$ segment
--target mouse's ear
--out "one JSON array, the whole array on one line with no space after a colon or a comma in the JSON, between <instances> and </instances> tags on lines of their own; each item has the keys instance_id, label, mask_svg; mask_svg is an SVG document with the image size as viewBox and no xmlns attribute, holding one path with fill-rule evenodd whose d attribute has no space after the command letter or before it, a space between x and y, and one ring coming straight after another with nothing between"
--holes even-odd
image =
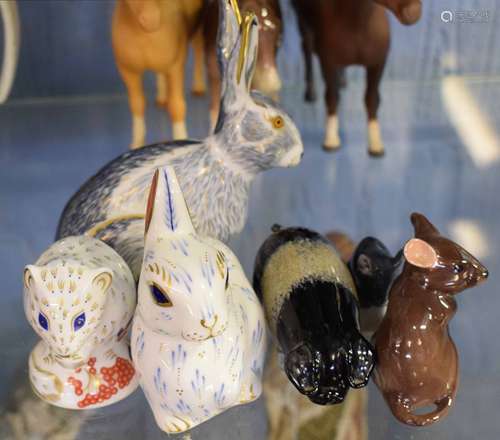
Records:
<instances>
[{"instance_id":1,"label":"mouse's ear","mask_svg":"<svg viewBox=\"0 0 500 440\"><path fill-rule=\"evenodd\" d=\"M373 275L373 271L372 262L371 258L366 255L362 253L357 257L356 262L356 269L362 274L366 276L371 276Z\"/></svg>"},{"instance_id":2,"label":"mouse's ear","mask_svg":"<svg viewBox=\"0 0 500 440\"><path fill-rule=\"evenodd\" d=\"M428 235L439 235L439 231L424 215L416 212L412 213L410 218L413 225L415 233L415 237L422 237Z\"/></svg>"},{"instance_id":3,"label":"mouse's ear","mask_svg":"<svg viewBox=\"0 0 500 440\"><path fill-rule=\"evenodd\" d=\"M34 276L33 274L36 269L37 271L37 267L33 265L27 265L24 270L23 277L24 283L24 287L28 289L34 285Z\"/></svg>"},{"instance_id":4,"label":"mouse's ear","mask_svg":"<svg viewBox=\"0 0 500 440\"><path fill-rule=\"evenodd\" d=\"M412 265L421 268L431 268L437 264L437 256L436 252L432 246L423 240L415 238L408 241L405 246L403 251L406 260Z\"/></svg>"}]
</instances>

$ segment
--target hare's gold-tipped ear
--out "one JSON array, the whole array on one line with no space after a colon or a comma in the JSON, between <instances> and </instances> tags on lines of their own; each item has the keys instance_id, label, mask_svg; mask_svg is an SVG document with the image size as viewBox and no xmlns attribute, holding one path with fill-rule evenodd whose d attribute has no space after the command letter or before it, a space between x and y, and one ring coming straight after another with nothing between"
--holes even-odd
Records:
<instances>
[{"instance_id":1,"label":"hare's gold-tipped ear","mask_svg":"<svg viewBox=\"0 0 500 440\"><path fill-rule=\"evenodd\" d=\"M238 1L236 0L229 0L229 4L233 12L237 22L238 26L241 26L242 22L242 18L238 3Z\"/></svg>"},{"instance_id":2,"label":"hare's gold-tipped ear","mask_svg":"<svg viewBox=\"0 0 500 440\"><path fill-rule=\"evenodd\" d=\"M217 37L217 57L221 74L222 77L227 68L232 51L235 46L239 36L241 22L242 20L237 0L219 0L219 23Z\"/></svg>"},{"instance_id":3,"label":"hare's gold-tipped ear","mask_svg":"<svg viewBox=\"0 0 500 440\"><path fill-rule=\"evenodd\" d=\"M241 40L238 59L237 74L237 80L240 85L244 73L244 84L246 91L250 90L252 80L256 65L258 45L258 21L256 15L252 12L245 14L241 25L240 38Z\"/></svg>"},{"instance_id":4,"label":"hare's gold-tipped ear","mask_svg":"<svg viewBox=\"0 0 500 440\"><path fill-rule=\"evenodd\" d=\"M233 44L227 53L227 45L223 51L220 45L218 56L221 68L222 86L222 104L228 106L238 99L238 95L242 92L248 94L255 66L257 56L258 38L258 23L256 15L250 12L246 13L241 19L241 25L237 25L237 13L231 13L222 14L221 20L228 20L232 14L231 23L238 28L232 28L230 32L236 32L236 37ZM219 44L227 44L228 37L219 35Z\"/></svg>"},{"instance_id":5,"label":"hare's gold-tipped ear","mask_svg":"<svg viewBox=\"0 0 500 440\"><path fill-rule=\"evenodd\" d=\"M422 268L431 268L437 264L437 255L433 247L429 244L423 240L417 238L413 238L407 242L404 248L404 255L407 261L414 266Z\"/></svg>"}]
</instances>

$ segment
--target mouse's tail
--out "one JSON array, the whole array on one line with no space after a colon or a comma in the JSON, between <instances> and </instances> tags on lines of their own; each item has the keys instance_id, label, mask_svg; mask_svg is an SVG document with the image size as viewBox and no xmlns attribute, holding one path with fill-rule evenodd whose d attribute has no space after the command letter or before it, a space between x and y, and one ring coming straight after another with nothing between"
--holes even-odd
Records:
<instances>
[{"instance_id":1,"label":"mouse's tail","mask_svg":"<svg viewBox=\"0 0 500 440\"><path fill-rule=\"evenodd\" d=\"M453 401L452 395L448 395L435 402L436 408L431 412L424 414L414 414L415 408L411 409L403 405L399 398L394 395L387 399L390 408L394 416L400 421L408 425L419 426L425 426L436 422L447 415Z\"/></svg>"}]
</instances>

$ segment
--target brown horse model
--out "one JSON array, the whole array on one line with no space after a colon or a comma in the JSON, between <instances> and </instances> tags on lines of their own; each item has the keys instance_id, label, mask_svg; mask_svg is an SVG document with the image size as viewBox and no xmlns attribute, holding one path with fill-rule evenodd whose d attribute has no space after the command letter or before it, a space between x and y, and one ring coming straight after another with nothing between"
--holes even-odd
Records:
<instances>
[{"instance_id":1,"label":"brown horse model","mask_svg":"<svg viewBox=\"0 0 500 440\"><path fill-rule=\"evenodd\" d=\"M377 115L380 100L379 88L390 44L390 31L388 18L383 5L390 9L403 24L411 24L417 22L421 13L421 0L337 0L291 0L297 13L298 23L301 34L306 70L306 101L315 101L312 64L312 53L315 52L319 58L323 77L326 87L325 97L328 114L323 145L326 150L337 150L340 146L340 142L337 112L342 70L348 65L363 65L366 69L366 82L365 103L368 116L368 150L371 155L382 155L384 151Z\"/></svg>"},{"instance_id":2,"label":"brown horse model","mask_svg":"<svg viewBox=\"0 0 500 440\"><path fill-rule=\"evenodd\" d=\"M456 395L458 379L458 357L455 345L449 334L448 323L454 315L457 307L454 295L474 286L487 277L488 273L484 266L460 246L440 235L438 231L423 215L414 213L411 217L416 237L408 241L404 248L405 263L402 274L396 279L390 291L387 312L374 336L378 362L375 375L375 381L395 417L403 423L421 426L436 422L447 414Z\"/></svg>"},{"instance_id":3,"label":"brown horse model","mask_svg":"<svg viewBox=\"0 0 500 440\"><path fill-rule=\"evenodd\" d=\"M276 64L276 54L281 43L282 33L282 18L279 0L240 0L239 4L242 16L246 11L255 13L259 21L259 46L256 67L252 83L252 87L276 99L281 88L281 83ZM210 119L211 127L214 128L218 114L221 88L220 75L216 57L216 39L218 28L218 0L205 0L204 22L203 27L208 78L210 87Z\"/></svg>"},{"instance_id":4,"label":"brown horse model","mask_svg":"<svg viewBox=\"0 0 500 440\"><path fill-rule=\"evenodd\" d=\"M142 78L145 71L150 70L157 74L158 95L157 104L165 107L172 121L173 139L182 139L187 137L185 120L186 106L184 95L184 70L189 39L193 37L195 64L193 86L193 93L203 93L205 89L203 66L203 38L200 24L201 20L202 0L117 0L112 23L112 42L118 69L127 88L133 121L131 148L138 148L144 144L146 131L144 118L145 110L145 99L143 89Z\"/></svg>"}]
</instances>

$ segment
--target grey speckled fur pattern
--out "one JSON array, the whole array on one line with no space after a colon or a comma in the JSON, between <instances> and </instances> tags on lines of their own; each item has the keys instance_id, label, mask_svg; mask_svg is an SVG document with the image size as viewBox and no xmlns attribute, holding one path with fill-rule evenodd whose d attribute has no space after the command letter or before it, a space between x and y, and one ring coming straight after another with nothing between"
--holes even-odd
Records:
<instances>
[{"instance_id":1,"label":"grey speckled fur pattern","mask_svg":"<svg viewBox=\"0 0 500 440\"><path fill-rule=\"evenodd\" d=\"M129 264L136 279L139 274L143 251L144 220L137 217L145 214L147 192L155 169L167 165L174 166L194 224L199 234L227 241L231 234L240 232L246 220L249 186L255 175L270 168L295 166L299 163L303 150L301 138L292 120L280 107L264 96L249 90L257 53L257 18L251 22L248 43L241 79L237 78L238 59L242 38L235 16L227 0L219 0L221 25L218 37L218 56L222 74L222 94L220 112L214 133L201 141L177 141L152 145L125 153L109 163L83 185L67 204L61 216L56 238L82 234L100 224L104 225L96 236L111 245ZM274 123L280 118L280 127Z\"/></svg>"}]
</instances>

